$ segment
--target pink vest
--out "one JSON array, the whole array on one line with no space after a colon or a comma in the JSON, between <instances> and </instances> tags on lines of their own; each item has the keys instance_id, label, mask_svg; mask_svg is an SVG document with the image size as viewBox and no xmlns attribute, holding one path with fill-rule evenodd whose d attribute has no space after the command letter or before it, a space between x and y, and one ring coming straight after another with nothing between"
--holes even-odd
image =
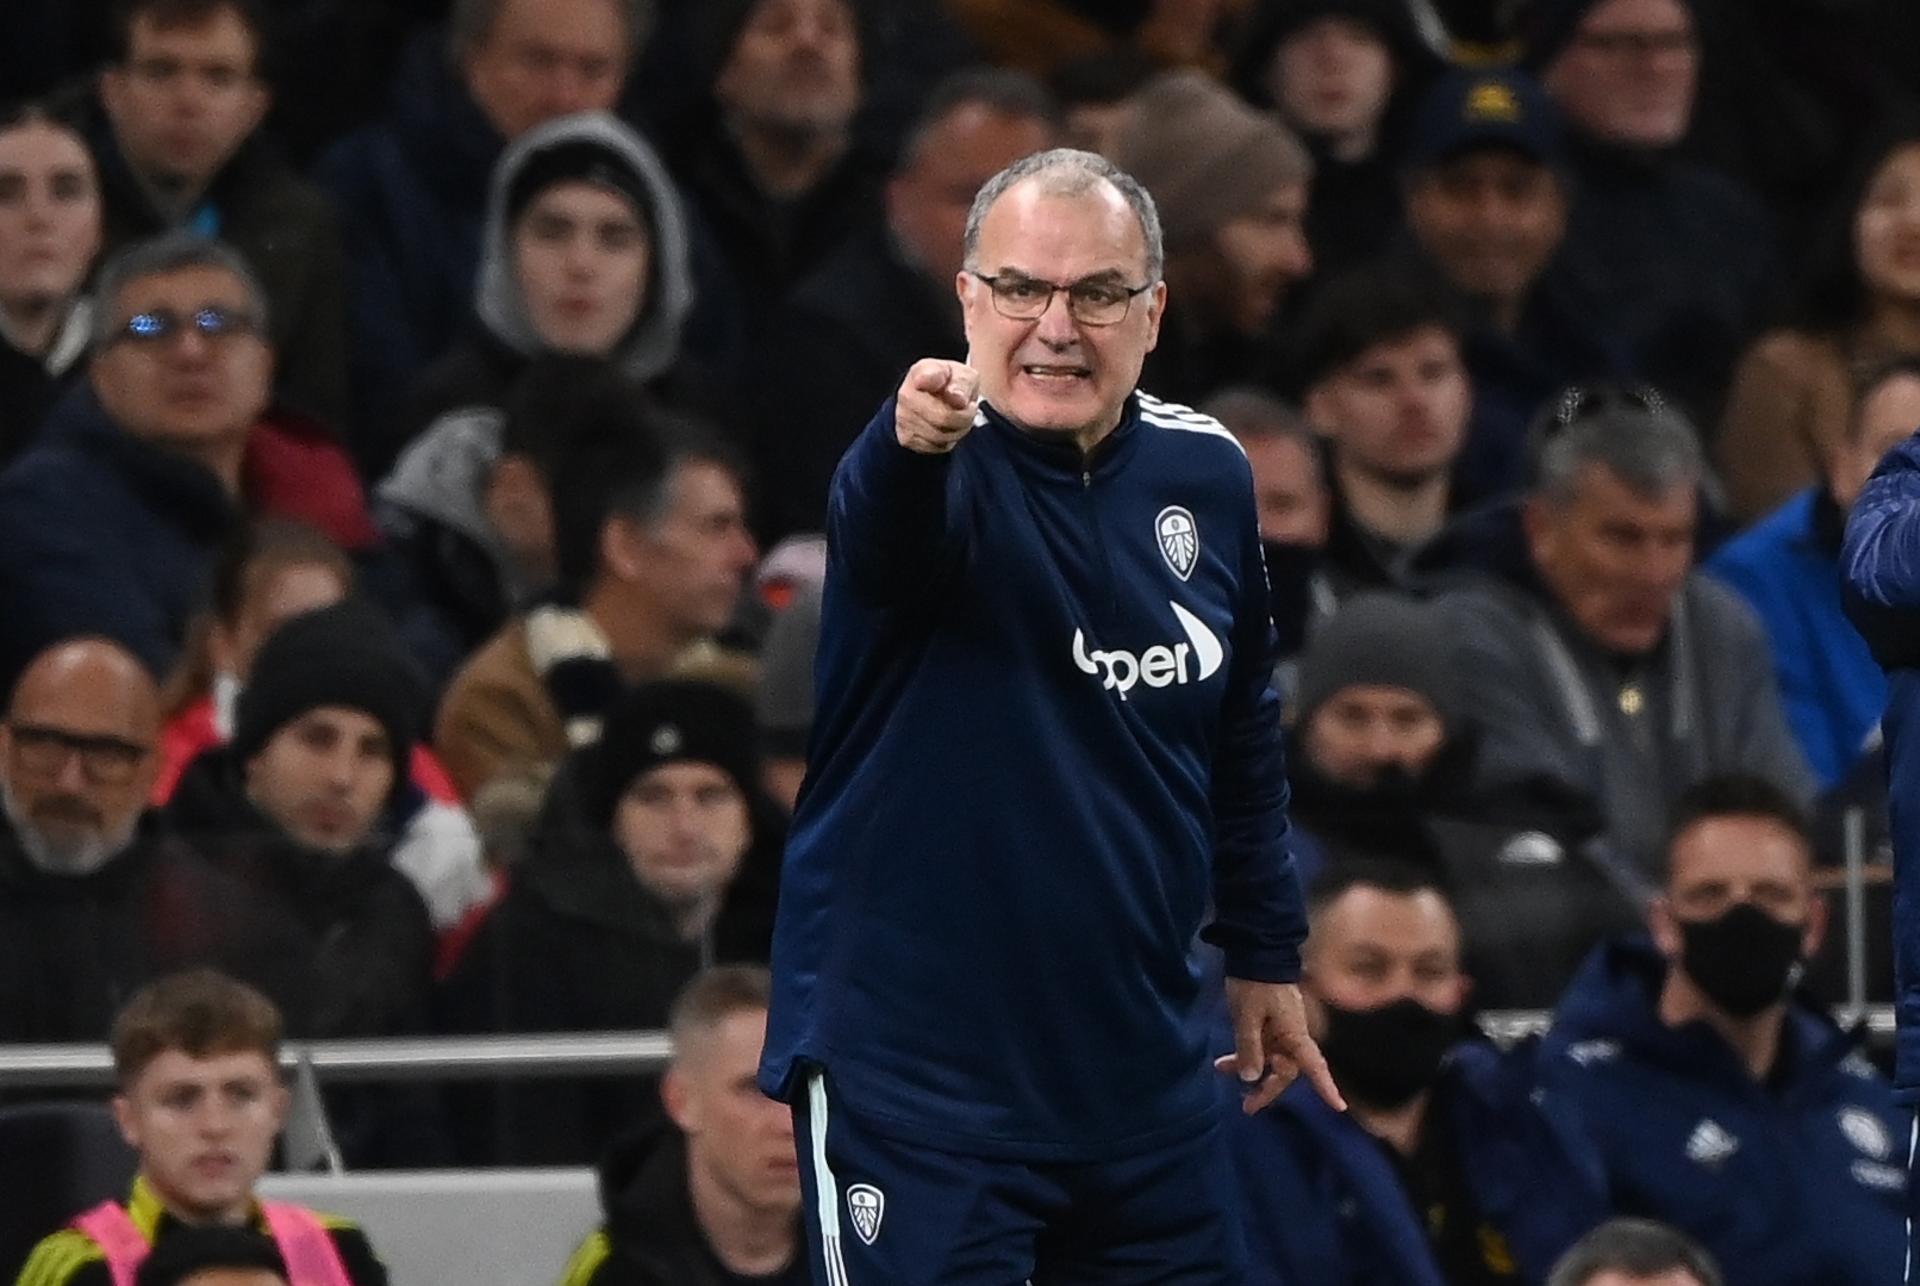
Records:
<instances>
[{"instance_id":1,"label":"pink vest","mask_svg":"<svg viewBox=\"0 0 1920 1286\"><path fill-rule=\"evenodd\" d=\"M291 1286L354 1286L331 1236L316 1215L299 1206L264 1201L261 1205L264 1222L287 1267ZM134 1286L135 1274L153 1249L124 1206L110 1200L79 1215L71 1225L94 1241L103 1251L115 1286Z\"/></svg>"}]
</instances>

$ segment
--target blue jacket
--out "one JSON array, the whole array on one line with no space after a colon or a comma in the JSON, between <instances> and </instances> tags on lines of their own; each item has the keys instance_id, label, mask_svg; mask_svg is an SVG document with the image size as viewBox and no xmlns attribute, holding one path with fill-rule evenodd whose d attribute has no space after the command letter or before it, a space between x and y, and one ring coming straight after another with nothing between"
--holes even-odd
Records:
<instances>
[{"instance_id":1,"label":"blue jacket","mask_svg":"<svg viewBox=\"0 0 1920 1286\"><path fill-rule=\"evenodd\" d=\"M56 641L78 634L102 634L121 642L163 678L177 661L192 615L202 607L212 563L240 517L238 505L210 469L132 437L111 421L88 387L81 386L56 406L35 446L0 474L0 685L6 692L31 658Z\"/></svg>"},{"instance_id":2,"label":"blue jacket","mask_svg":"<svg viewBox=\"0 0 1920 1286\"><path fill-rule=\"evenodd\" d=\"M1889 691L1882 724L1888 779L1888 805L1895 860L1894 953L1898 1029L1895 1083L1903 1101L1920 1100L1920 729L1913 726L1920 717L1920 436L1915 436L1887 456L1865 486L1850 514L1840 562L1847 612L1889 678Z\"/></svg>"},{"instance_id":3,"label":"blue jacket","mask_svg":"<svg viewBox=\"0 0 1920 1286\"><path fill-rule=\"evenodd\" d=\"M1187 949L1213 900L1208 939L1224 949L1228 974L1273 982L1296 979L1306 924L1285 838L1287 793L1272 672L1274 648L1248 462L1236 443L1210 418L1136 394L1117 429L1086 460L1069 441L1019 430L990 409L951 455L916 455L897 444L890 402L856 440L833 480L809 770L787 851L774 946L775 989L761 1084L787 1099L804 1064L822 1064L844 1110L877 1132L966 1155L1090 1161L1129 1155L1206 1130L1215 1102L1199 983Z\"/></svg>"},{"instance_id":4,"label":"blue jacket","mask_svg":"<svg viewBox=\"0 0 1920 1286\"><path fill-rule=\"evenodd\" d=\"M443 45L436 39L423 39L410 53L396 85L391 115L336 144L315 173L340 215L342 239L350 272L348 311L353 347L350 357L360 431L355 448L365 477L383 477L393 454L382 430L417 373L449 347L470 315L479 265L489 177L505 143L446 65Z\"/></svg>"},{"instance_id":5,"label":"blue jacket","mask_svg":"<svg viewBox=\"0 0 1920 1286\"><path fill-rule=\"evenodd\" d=\"M1541 1081L1577 1114L1600 1157L1616 1212L1669 1221L1705 1244L1731 1281L1746 1286L1877 1286L1898 1281L1904 1248L1905 1164L1909 1125L1882 1079L1858 1049L1858 1035L1842 1032L1819 1010L1799 1003L1790 1008L1773 1085L1756 1083L1731 1047L1702 1023L1670 1029L1657 1016L1665 963L1642 937L1599 948L1568 990L1544 1048Z\"/></svg>"},{"instance_id":6,"label":"blue jacket","mask_svg":"<svg viewBox=\"0 0 1920 1286\"><path fill-rule=\"evenodd\" d=\"M1348 1115L1335 1112L1304 1082L1297 1082L1267 1111L1248 1118L1234 1101L1229 1132L1252 1263L1247 1286L1446 1286L1424 1223L1383 1145ZM1542 1283L1565 1248L1607 1216L1601 1173L1583 1138L1534 1099L1531 1049L1502 1054L1483 1041L1456 1046L1436 1088L1430 1110L1449 1112L1475 1208L1503 1237L1525 1281Z\"/></svg>"},{"instance_id":7,"label":"blue jacket","mask_svg":"<svg viewBox=\"0 0 1920 1286\"><path fill-rule=\"evenodd\" d=\"M1787 720L1823 789L1840 782L1858 762L1885 706L1888 684L1863 639L1846 616L1842 603L1839 570L1840 515L1822 490L1806 489L1718 550L1705 569L1741 594L1760 618L1768 636Z\"/></svg>"}]
</instances>

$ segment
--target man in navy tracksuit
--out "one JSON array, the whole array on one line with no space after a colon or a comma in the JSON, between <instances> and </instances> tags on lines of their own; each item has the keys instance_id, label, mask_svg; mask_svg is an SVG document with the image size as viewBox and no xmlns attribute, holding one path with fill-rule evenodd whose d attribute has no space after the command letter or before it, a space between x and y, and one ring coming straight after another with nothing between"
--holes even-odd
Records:
<instances>
[{"instance_id":1,"label":"man in navy tracksuit","mask_svg":"<svg viewBox=\"0 0 1920 1286\"><path fill-rule=\"evenodd\" d=\"M1888 804L1895 859L1894 913L1897 1039L1895 1077L1896 1098L1907 1107L1920 1100L1920 730L1914 723L1920 716L1920 434L1891 451L1865 485L1849 515L1840 562L1847 611L1889 678L1889 696L1882 723L1888 774ZM1905 1281L1920 1279L1920 1259L1909 1245ZM1910 1241L1920 1230L1920 1208L1907 1219ZM1918 1125L1909 1133L1909 1169L1920 1130ZM1910 1175L1909 1194L1920 1194Z\"/></svg>"},{"instance_id":2,"label":"man in navy tracksuit","mask_svg":"<svg viewBox=\"0 0 1920 1286\"><path fill-rule=\"evenodd\" d=\"M959 282L970 364L923 359L852 447L834 479L809 769L789 845L774 950L776 984L761 1083L794 1105L816 1281L836 1286L1101 1282L1238 1283L1244 1259L1205 1052L1208 1014L1188 951L1211 902L1207 939L1223 950L1248 1106L1264 1106L1301 1070L1338 1099L1306 1028L1296 982L1305 919L1285 840L1286 802L1269 616L1249 464L1215 421L1134 391L1165 302L1157 218L1139 185L1096 155L1061 151L1028 157L986 184L974 205Z\"/></svg>"},{"instance_id":3,"label":"man in navy tracksuit","mask_svg":"<svg viewBox=\"0 0 1920 1286\"><path fill-rule=\"evenodd\" d=\"M1843 1032L1819 1009L1790 992L1801 962L1818 948L1824 928L1823 907L1811 889L1811 845L1794 803L1762 778L1708 778L1683 796L1668 846L1668 878L1648 917L1653 937L1601 947L1568 990L1546 1042L1540 1080L1579 1120L1598 1153L1615 1211L1668 1221L1700 1241L1739 1286L1880 1286L1900 1280L1908 1139L1889 1088L1861 1052L1858 1033Z\"/></svg>"}]
</instances>

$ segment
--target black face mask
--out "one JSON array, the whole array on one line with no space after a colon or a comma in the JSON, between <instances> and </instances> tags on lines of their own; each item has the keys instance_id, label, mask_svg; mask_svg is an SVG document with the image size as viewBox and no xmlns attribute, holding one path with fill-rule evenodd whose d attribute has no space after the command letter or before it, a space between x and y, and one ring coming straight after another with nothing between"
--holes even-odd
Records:
<instances>
[{"instance_id":1,"label":"black face mask","mask_svg":"<svg viewBox=\"0 0 1920 1286\"><path fill-rule=\"evenodd\" d=\"M1385 1006L1362 1010L1347 1009L1322 1001L1328 1024L1321 1046L1335 1080L1344 1092L1371 1106L1387 1109L1400 1107L1433 1083L1446 1052L1459 1037L1459 1017L1438 1012L1408 996Z\"/></svg>"},{"instance_id":2,"label":"black face mask","mask_svg":"<svg viewBox=\"0 0 1920 1286\"><path fill-rule=\"evenodd\" d=\"M1706 996L1731 1016L1749 1018L1782 999L1801 972L1801 945L1806 926L1782 922L1750 903L1741 902L1714 919L1678 922L1683 941L1680 965Z\"/></svg>"}]
</instances>

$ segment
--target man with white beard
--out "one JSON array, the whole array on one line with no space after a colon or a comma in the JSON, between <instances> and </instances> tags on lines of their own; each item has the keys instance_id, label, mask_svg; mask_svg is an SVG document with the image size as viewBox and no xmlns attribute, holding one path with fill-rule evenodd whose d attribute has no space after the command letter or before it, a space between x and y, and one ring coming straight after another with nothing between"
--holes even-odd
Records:
<instances>
[{"instance_id":1,"label":"man with white beard","mask_svg":"<svg viewBox=\"0 0 1920 1286\"><path fill-rule=\"evenodd\" d=\"M156 683L132 653L105 639L81 638L54 644L31 662L10 694L0 737L0 1041L104 1040L116 1009L141 982L195 964L215 965L272 989L275 956L268 921L248 914L246 894L177 841L162 837L144 810L158 762L155 750L161 715Z\"/></svg>"}]
</instances>

